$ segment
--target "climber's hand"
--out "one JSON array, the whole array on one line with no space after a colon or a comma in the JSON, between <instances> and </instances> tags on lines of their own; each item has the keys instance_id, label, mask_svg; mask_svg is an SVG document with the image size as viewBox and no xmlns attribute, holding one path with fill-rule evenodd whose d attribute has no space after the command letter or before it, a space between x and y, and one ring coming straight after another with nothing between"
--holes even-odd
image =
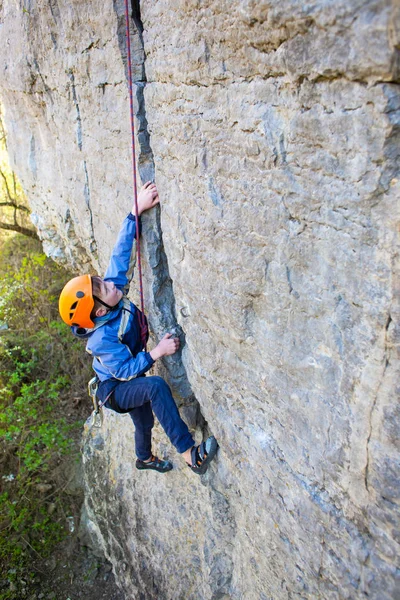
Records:
<instances>
[{"instance_id":1,"label":"climber's hand","mask_svg":"<svg viewBox=\"0 0 400 600\"><path fill-rule=\"evenodd\" d=\"M154 361L163 356L170 355L174 354L179 348L180 344L179 338L171 338L172 334L167 333L162 339L159 343L150 353Z\"/></svg>"},{"instance_id":2,"label":"climber's hand","mask_svg":"<svg viewBox=\"0 0 400 600\"><path fill-rule=\"evenodd\" d=\"M139 193L138 198L138 210L139 216L145 211L153 207L159 203L159 199L157 190L156 186L153 182L149 181L144 184ZM135 215L135 205L132 209L132 214Z\"/></svg>"}]
</instances>

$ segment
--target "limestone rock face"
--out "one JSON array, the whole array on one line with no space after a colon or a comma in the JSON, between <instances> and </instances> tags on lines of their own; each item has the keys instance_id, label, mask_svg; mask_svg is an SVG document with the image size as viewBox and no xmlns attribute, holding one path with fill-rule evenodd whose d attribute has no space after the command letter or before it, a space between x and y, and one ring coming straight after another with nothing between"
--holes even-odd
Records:
<instances>
[{"instance_id":1,"label":"limestone rock face","mask_svg":"<svg viewBox=\"0 0 400 600\"><path fill-rule=\"evenodd\" d=\"M155 177L160 193L161 209L143 217L146 295L154 338L174 327L185 341L183 352L160 367L198 439L212 431L221 444L218 458L203 478L195 477L175 454L163 432L156 429L154 451L172 456L176 467L168 476L136 471L131 418L107 412L102 429L86 427L83 450L87 492L86 518L89 532L114 566L116 576L128 598L196 600L356 599L388 600L398 598L399 549L398 306L398 173L400 109L399 78L400 12L394 0L375 0L293 2L289 0L144 0L131 6L140 175L143 181ZM48 253L76 267L104 270L122 218L132 205L123 7L121 0L20 3L4 0L0 15L0 83L13 162L27 192Z\"/></svg>"}]
</instances>

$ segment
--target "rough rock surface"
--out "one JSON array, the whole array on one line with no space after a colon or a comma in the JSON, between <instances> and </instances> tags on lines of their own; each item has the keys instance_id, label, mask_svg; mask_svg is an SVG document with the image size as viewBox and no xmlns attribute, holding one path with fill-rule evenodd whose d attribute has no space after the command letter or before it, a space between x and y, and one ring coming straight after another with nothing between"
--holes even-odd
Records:
<instances>
[{"instance_id":1,"label":"rough rock surface","mask_svg":"<svg viewBox=\"0 0 400 600\"><path fill-rule=\"evenodd\" d=\"M186 341L182 355L165 362L163 369L197 437L210 430L220 441L219 458L204 477L196 479L172 453L177 468L166 476L135 472L131 419L108 413L102 429L86 430L84 445L88 528L111 562L127 598L197 600L343 599L364 598L383 600L399 598L399 489L398 318L397 241L400 101L399 86L400 11L394 0L313 1L273 0L144 0L134 3L132 20L140 152L139 171L143 181L155 175L160 192L162 209L144 217L143 249L146 256L146 291L154 337L175 326ZM27 192L48 253L78 268L104 269L121 220L130 207L131 184L123 9L122 1L4 0L0 11L0 94L5 107L13 162ZM157 431L155 449L171 455L171 448L162 431Z\"/></svg>"}]
</instances>

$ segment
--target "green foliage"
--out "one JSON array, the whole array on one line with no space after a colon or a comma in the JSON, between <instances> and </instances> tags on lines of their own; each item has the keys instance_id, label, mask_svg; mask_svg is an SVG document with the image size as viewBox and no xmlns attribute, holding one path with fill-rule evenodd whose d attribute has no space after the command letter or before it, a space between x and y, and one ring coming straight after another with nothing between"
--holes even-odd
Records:
<instances>
[{"instance_id":1,"label":"green foliage","mask_svg":"<svg viewBox=\"0 0 400 600\"><path fill-rule=\"evenodd\" d=\"M79 452L77 437L73 432L83 424L70 417L72 386L82 392L89 376L89 364L84 360L82 343L72 337L68 328L58 318L57 302L60 290L70 275L44 255L35 241L18 236L7 240L1 249L0 279L0 443L2 450L0 458L0 575L9 579L14 571L18 573L33 558L48 556L55 544L68 533L66 517L73 501L65 491L65 465L78 460ZM0 600L13 597L0 591Z\"/></svg>"}]
</instances>

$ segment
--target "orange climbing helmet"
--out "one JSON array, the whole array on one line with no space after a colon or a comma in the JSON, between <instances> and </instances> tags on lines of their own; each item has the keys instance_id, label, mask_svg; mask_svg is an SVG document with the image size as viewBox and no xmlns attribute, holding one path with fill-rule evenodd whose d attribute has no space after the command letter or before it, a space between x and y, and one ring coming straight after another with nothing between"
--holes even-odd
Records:
<instances>
[{"instance_id":1,"label":"orange climbing helmet","mask_svg":"<svg viewBox=\"0 0 400 600\"><path fill-rule=\"evenodd\" d=\"M60 295L59 302L59 310L61 317L66 324L72 326L76 326L84 328L94 328L94 323L90 317L91 312L94 306L94 301L92 289L91 275L83 275L71 279L64 287Z\"/></svg>"}]
</instances>

